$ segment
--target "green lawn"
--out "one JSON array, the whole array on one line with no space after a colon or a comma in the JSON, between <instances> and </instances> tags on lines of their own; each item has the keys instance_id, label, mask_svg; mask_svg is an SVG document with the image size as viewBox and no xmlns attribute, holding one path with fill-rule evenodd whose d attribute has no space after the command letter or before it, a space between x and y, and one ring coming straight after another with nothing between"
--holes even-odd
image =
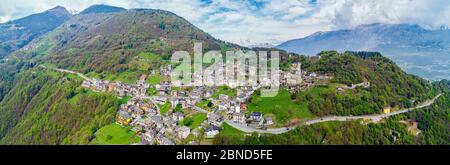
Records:
<instances>
[{"instance_id":1,"label":"green lawn","mask_svg":"<svg viewBox=\"0 0 450 165\"><path fill-rule=\"evenodd\" d=\"M78 76L79 75L71 74L67 74L66 77L70 80L75 80L79 82L82 82L84 79Z\"/></svg>"},{"instance_id":2,"label":"green lawn","mask_svg":"<svg viewBox=\"0 0 450 165\"><path fill-rule=\"evenodd\" d=\"M231 126L224 122L221 126L221 129L220 134L227 136L242 136L246 134L248 133L246 133L241 131Z\"/></svg>"},{"instance_id":3,"label":"green lawn","mask_svg":"<svg viewBox=\"0 0 450 165\"><path fill-rule=\"evenodd\" d=\"M133 97L129 96L126 96L121 99L120 100L120 104L124 104L128 103L128 101Z\"/></svg>"},{"instance_id":4,"label":"green lawn","mask_svg":"<svg viewBox=\"0 0 450 165\"><path fill-rule=\"evenodd\" d=\"M192 120L193 118L193 121L191 125L190 126L191 129L196 128L207 119L207 115L203 113L200 113L193 115Z\"/></svg>"},{"instance_id":5,"label":"green lawn","mask_svg":"<svg viewBox=\"0 0 450 165\"><path fill-rule=\"evenodd\" d=\"M235 88L231 88L227 86L222 86L218 87L212 96L212 97L217 99L218 98L220 94L224 94L229 96L230 97L236 97L237 93L237 92Z\"/></svg>"},{"instance_id":6,"label":"green lawn","mask_svg":"<svg viewBox=\"0 0 450 165\"><path fill-rule=\"evenodd\" d=\"M248 105L249 112L261 112L265 115L269 115L271 114L275 116L275 121L279 124L286 124L289 120L293 119L310 118L315 116L308 110L307 104L295 104L291 98L291 94L287 90L281 89L276 97L262 97L258 94L254 94L251 99L251 101Z\"/></svg>"},{"instance_id":7,"label":"green lawn","mask_svg":"<svg viewBox=\"0 0 450 165\"><path fill-rule=\"evenodd\" d=\"M187 126L192 129L194 129L196 128L207 119L207 115L203 113L198 113L196 114L195 114L191 117L186 117L182 120L184 121L180 121L180 124Z\"/></svg>"},{"instance_id":8,"label":"green lawn","mask_svg":"<svg viewBox=\"0 0 450 165\"><path fill-rule=\"evenodd\" d=\"M234 144L242 144L244 140L245 141L247 134L248 133L246 133L234 128L226 123L223 123L220 128L221 128L220 132L218 136L219 137L225 138L228 143L229 144L233 145ZM217 139L217 136L216 137Z\"/></svg>"},{"instance_id":9,"label":"green lawn","mask_svg":"<svg viewBox=\"0 0 450 165\"><path fill-rule=\"evenodd\" d=\"M150 95L156 95L157 91L156 91L155 87L151 87L147 89L147 94Z\"/></svg>"},{"instance_id":10,"label":"green lawn","mask_svg":"<svg viewBox=\"0 0 450 165\"><path fill-rule=\"evenodd\" d=\"M125 71L115 74L107 74L104 79L107 80L112 81L116 81L124 83L129 83L131 84L136 83L140 75L140 74L136 72Z\"/></svg>"},{"instance_id":11,"label":"green lawn","mask_svg":"<svg viewBox=\"0 0 450 165\"><path fill-rule=\"evenodd\" d=\"M196 107L197 106L201 108L206 110L211 111L211 107L208 107L208 104L212 101L210 100L204 100L204 101L196 103Z\"/></svg>"},{"instance_id":12,"label":"green lawn","mask_svg":"<svg viewBox=\"0 0 450 165\"><path fill-rule=\"evenodd\" d=\"M147 82L150 84L155 85L160 83L162 79L162 77L158 74L153 74L155 75L151 75L147 78Z\"/></svg>"},{"instance_id":13,"label":"green lawn","mask_svg":"<svg viewBox=\"0 0 450 165\"><path fill-rule=\"evenodd\" d=\"M170 110L171 104L170 102L167 102L163 105L158 104L159 108L160 108L160 112L162 115L166 115L169 110Z\"/></svg>"},{"instance_id":14,"label":"green lawn","mask_svg":"<svg viewBox=\"0 0 450 165\"><path fill-rule=\"evenodd\" d=\"M111 145L116 144L120 145L131 144L139 142L140 138L136 136L134 132L127 128L123 126L116 123L112 123L114 124L107 125L101 128L95 133L95 137L90 143L90 144L101 145Z\"/></svg>"},{"instance_id":15,"label":"green lawn","mask_svg":"<svg viewBox=\"0 0 450 165\"><path fill-rule=\"evenodd\" d=\"M180 104L176 104L178 105L174 108L174 112L180 112L184 114L184 112L182 108L182 105Z\"/></svg>"}]
</instances>

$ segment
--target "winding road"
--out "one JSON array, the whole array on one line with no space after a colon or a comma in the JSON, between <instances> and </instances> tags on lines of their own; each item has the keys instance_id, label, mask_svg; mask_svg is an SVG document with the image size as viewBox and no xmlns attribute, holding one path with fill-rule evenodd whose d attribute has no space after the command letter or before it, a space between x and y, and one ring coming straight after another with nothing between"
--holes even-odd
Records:
<instances>
[{"instance_id":1,"label":"winding road","mask_svg":"<svg viewBox=\"0 0 450 165\"><path fill-rule=\"evenodd\" d=\"M418 106L397 111L383 114L366 115L358 116L333 116L323 117L312 119L294 126L288 127L275 128L263 129L259 129L236 123L230 120L226 120L225 122L231 126L239 130L247 133L251 133L255 132L259 133L276 134L280 134L285 133L296 128L296 127L304 125L309 125L323 122L334 121L348 121L362 119L366 120L370 120L374 122L377 122L385 118L395 115L409 112L413 110L429 106L433 104L435 100L441 96L442 96L442 93L436 96L432 99L425 102Z\"/></svg>"},{"instance_id":2,"label":"winding road","mask_svg":"<svg viewBox=\"0 0 450 165\"><path fill-rule=\"evenodd\" d=\"M56 68L49 68L43 65L41 65L39 66L46 69L50 69L55 70L59 72L74 74L75 74L80 77L84 79L85 80L92 81L92 79L88 78L88 77L81 73L69 70Z\"/></svg>"}]
</instances>

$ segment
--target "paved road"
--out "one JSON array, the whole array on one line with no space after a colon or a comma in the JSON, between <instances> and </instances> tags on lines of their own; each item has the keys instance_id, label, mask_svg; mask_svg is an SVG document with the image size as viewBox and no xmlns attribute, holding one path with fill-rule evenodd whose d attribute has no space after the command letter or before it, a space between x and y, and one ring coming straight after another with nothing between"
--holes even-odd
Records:
<instances>
[{"instance_id":1,"label":"paved road","mask_svg":"<svg viewBox=\"0 0 450 165\"><path fill-rule=\"evenodd\" d=\"M202 113L206 113L207 114L212 113L208 111L201 108L197 106L193 105L193 109Z\"/></svg>"},{"instance_id":2,"label":"paved road","mask_svg":"<svg viewBox=\"0 0 450 165\"><path fill-rule=\"evenodd\" d=\"M261 129L259 129L248 126L233 122L234 121L229 120L225 120L226 123L231 126L243 132L250 133L256 132L259 133L276 134L281 134L289 131L293 129L298 126L287 127L275 128L269 128L265 130Z\"/></svg>"},{"instance_id":3,"label":"paved road","mask_svg":"<svg viewBox=\"0 0 450 165\"><path fill-rule=\"evenodd\" d=\"M363 119L370 120L376 122L388 117L399 114L408 112L417 109L429 106L433 104L435 100L441 96L443 94L439 94L436 96L431 100L425 102L415 107L389 113L383 114L366 115L358 116L331 116L312 119L294 126L289 127L273 128L264 130L251 127L237 123L234 122L230 120L226 120L225 122L231 126L241 131L248 133L257 132L257 133L280 134L287 132L294 129L299 126L304 125L309 125L323 122L332 121L348 121L352 120Z\"/></svg>"},{"instance_id":4,"label":"paved road","mask_svg":"<svg viewBox=\"0 0 450 165\"><path fill-rule=\"evenodd\" d=\"M92 81L92 79L88 78L88 77L81 73L69 70L56 68L47 68L46 66L42 65L40 65L40 67L44 67L42 68L57 70L55 71L66 73L75 74L84 79L90 81Z\"/></svg>"}]
</instances>

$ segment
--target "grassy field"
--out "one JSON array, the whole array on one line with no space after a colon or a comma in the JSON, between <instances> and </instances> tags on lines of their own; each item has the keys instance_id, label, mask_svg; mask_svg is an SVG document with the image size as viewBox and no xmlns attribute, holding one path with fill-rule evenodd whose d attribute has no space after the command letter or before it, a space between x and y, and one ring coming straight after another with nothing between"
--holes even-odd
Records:
<instances>
[{"instance_id":1,"label":"grassy field","mask_svg":"<svg viewBox=\"0 0 450 165\"><path fill-rule=\"evenodd\" d=\"M223 123L220 128L221 128L220 134L216 136L213 141L213 145L217 137L221 137L226 139L227 144L242 144L245 140L248 134L239 130L236 129L226 123Z\"/></svg>"},{"instance_id":2,"label":"grassy field","mask_svg":"<svg viewBox=\"0 0 450 165\"><path fill-rule=\"evenodd\" d=\"M124 72L117 73L115 74L107 72L100 73L90 72L86 74L87 77L106 80L113 82L117 81L119 82L132 84L136 83L138 79L141 74L134 71L122 71Z\"/></svg>"},{"instance_id":3,"label":"grassy field","mask_svg":"<svg viewBox=\"0 0 450 165\"><path fill-rule=\"evenodd\" d=\"M114 124L107 125L98 130L95 134L95 138L90 142L90 144L101 145L107 144L111 145L116 144L120 145L131 144L139 142L139 137L135 135L135 133L127 128L123 126L116 123L112 123Z\"/></svg>"},{"instance_id":4,"label":"grassy field","mask_svg":"<svg viewBox=\"0 0 450 165\"><path fill-rule=\"evenodd\" d=\"M155 85L160 83L162 79L162 77L158 74L153 74L155 75L151 75L147 78L147 82L152 85Z\"/></svg>"},{"instance_id":5,"label":"grassy field","mask_svg":"<svg viewBox=\"0 0 450 165\"><path fill-rule=\"evenodd\" d=\"M217 99L218 98L220 94L224 94L229 96L230 97L236 97L237 93L236 89L231 88L227 86L220 86L222 87L218 87L217 89L212 96L212 97Z\"/></svg>"},{"instance_id":6,"label":"grassy field","mask_svg":"<svg viewBox=\"0 0 450 165\"><path fill-rule=\"evenodd\" d=\"M247 134L247 133L241 131L235 128L234 128L226 123L225 122L221 125L221 129L220 134L227 136L243 136Z\"/></svg>"},{"instance_id":7,"label":"grassy field","mask_svg":"<svg viewBox=\"0 0 450 165\"><path fill-rule=\"evenodd\" d=\"M207 115L203 113L198 113L196 114L195 114L191 117L185 117L181 123L182 124L189 127L189 128L194 129L196 128L207 119Z\"/></svg>"},{"instance_id":8,"label":"grassy field","mask_svg":"<svg viewBox=\"0 0 450 165\"><path fill-rule=\"evenodd\" d=\"M104 79L106 80L115 81L126 83L130 83L131 84L136 83L140 74L136 72L125 71L115 74L107 74Z\"/></svg>"},{"instance_id":9,"label":"grassy field","mask_svg":"<svg viewBox=\"0 0 450 165\"><path fill-rule=\"evenodd\" d=\"M297 104L292 101L289 91L283 89L279 91L278 96L272 97L260 97L259 95L255 94L252 96L251 101L248 105L249 112L261 112L265 115L271 115L276 116L274 120L279 124L286 124L289 120L293 119L310 118L315 116L308 110L307 104Z\"/></svg>"},{"instance_id":10,"label":"grassy field","mask_svg":"<svg viewBox=\"0 0 450 165\"><path fill-rule=\"evenodd\" d=\"M120 104L124 104L128 103L128 101L133 97L129 96L126 96L121 99L120 100Z\"/></svg>"},{"instance_id":11,"label":"grassy field","mask_svg":"<svg viewBox=\"0 0 450 165\"><path fill-rule=\"evenodd\" d=\"M156 91L155 87L151 87L147 89L147 94L150 95L156 95L157 91Z\"/></svg>"},{"instance_id":12,"label":"grassy field","mask_svg":"<svg viewBox=\"0 0 450 165\"><path fill-rule=\"evenodd\" d=\"M171 106L170 102L167 102L163 105L158 105L160 109L160 112L162 115L166 115L168 111L169 111Z\"/></svg>"},{"instance_id":13,"label":"grassy field","mask_svg":"<svg viewBox=\"0 0 450 165\"><path fill-rule=\"evenodd\" d=\"M156 61L161 59L161 57L160 56L153 53L143 52L142 52L138 54L138 58L139 56L140 58L152 61Z\"/></svg>"},{"instance_id":14,"label":"grassy field","mask_svg":"<svg viewBox=\"0 0 450 165\"><path fill-rule=\"evenodd\" d=\"M194 115L193 114L192 120L193 118L193 121L191 125L190 126L191 130L192 129L197 127L207 119L207 115L203 113L199 113Z\"/></svg>"},{"instance_id":15,"label":"grassy field","mask_svg":"<svg viewBox=\"0 0 450 165\"><path fill-rule=\"evenodd\" d=\"M208 111L212 111L210 106L209 108L208 105L211 101L212 100L205 100L197 103L196 102L196 106L197 106Z\"/></svg>"},{"instance_id":16,"label":"grassy field","mask_svg":"<svg viewBox=\"0 0 450 165\"><path fill-rule=\"evenodd\" d=\"M81 96L82 97L91 96L96 95L96 93L90 90L80 90L82 91L77 91L77 92L74 96L69 99L69 103L75 104L80 101Z\"/></svg>"},{"instance_id":17,"label":"grassy field","mask_svg":"<svg viewBox=\"0 0 450 165\"><path fill-rule=\"evenodd\" d=\"M77 75L73 74L66 74L66 78L68 78L70 80L74 80L79 82L83 82L81 81L85 80Z\"/></svg>"}]
</instances>

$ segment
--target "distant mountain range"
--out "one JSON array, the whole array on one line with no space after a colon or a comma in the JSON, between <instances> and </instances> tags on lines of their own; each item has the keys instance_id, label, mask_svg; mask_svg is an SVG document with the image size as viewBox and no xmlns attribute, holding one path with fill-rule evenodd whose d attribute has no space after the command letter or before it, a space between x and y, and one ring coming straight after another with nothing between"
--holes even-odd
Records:
<instances>
[{"instance_id":1,"label":"distant mountain range","mask_svg":"<svg viewBox=\"0 0 450 165\"><path fill-rule=\"evenodd\" d=\"M388 24L374 23L376 24L361 25L353 29L349 29L325 32L317 32L304 38L291 40L281 44L275 47L292 52L308 55L314 55L325 50L350 51L378 51L392 59L408 72L425 78L431 80L450 79L450 31L447 27L433 30L425 29L417 25L399 24Z\"/></svg>"},{"instance_id":2,"label":"distant mountain range","mask_svg":"<svg viewBox=\"0 0 450 165\"><path fill-rule=\"evenodd\" d=\"M64 7L58 6L56 7L41 13L35 14L16 20L5 23L0 24L0 59L10 53L24 46L34 39L54 29L73 16Z\"/></svg>"}]
</instances>

